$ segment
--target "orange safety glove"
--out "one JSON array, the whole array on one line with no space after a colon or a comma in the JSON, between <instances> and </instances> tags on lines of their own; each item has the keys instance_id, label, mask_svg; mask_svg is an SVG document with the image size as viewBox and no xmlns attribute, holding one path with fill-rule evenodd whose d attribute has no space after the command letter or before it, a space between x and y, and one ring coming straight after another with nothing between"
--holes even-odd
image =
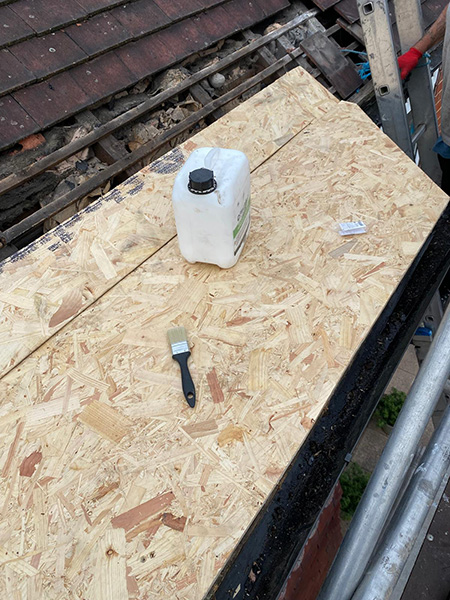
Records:
<instances>
[{"instance_id":1,"label":"orange safety glove","mask_svg":"<svg viewBox=\"0 0 450 600\"><path fill-rule=\"evenodd\" d=\"M401 79L404 80L409 74L417 65L419 61L423 54L413 46L412 48L398 58L398 65L400 69Z\"/></svg>"}]
</instances>

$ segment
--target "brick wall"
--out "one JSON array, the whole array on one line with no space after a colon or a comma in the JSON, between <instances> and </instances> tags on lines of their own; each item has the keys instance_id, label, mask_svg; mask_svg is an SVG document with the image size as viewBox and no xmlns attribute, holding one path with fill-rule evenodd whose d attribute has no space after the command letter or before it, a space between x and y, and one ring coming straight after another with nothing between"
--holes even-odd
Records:
<instances>
[{"instance_id":1,"label":"brick wall","mask_svg":"<svg viewBox=\"0 0 450 600\"><path fill-rule=\"evenodd\" d=\"M297 561L278 600L315 600L342 540L342 536L340 524L340 502L342 494L342 490L339 484L335 488L334 493L323 510L313 533Z\"/></svg>"}]
</instances>

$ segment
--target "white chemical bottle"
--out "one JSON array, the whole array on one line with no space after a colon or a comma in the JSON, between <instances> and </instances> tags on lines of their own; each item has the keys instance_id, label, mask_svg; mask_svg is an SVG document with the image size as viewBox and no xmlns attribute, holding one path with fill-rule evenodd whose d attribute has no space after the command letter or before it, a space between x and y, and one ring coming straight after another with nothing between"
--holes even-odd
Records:
<instances>
[{"instance_id":1,"label":"white chemical bottle","mask_svg":"<svg viewBox=\"0 0 450 600\"><path fill-rule=\"evenodd\" d=\"M199 262L215 264L222 268L231 268L238 260L249 232L250 220L250 172L248 159L241 151L217 148L199 148L191 154L176 178L172 197L180 251L186 260L192 263Z\"/></svg>"}]
</instances>

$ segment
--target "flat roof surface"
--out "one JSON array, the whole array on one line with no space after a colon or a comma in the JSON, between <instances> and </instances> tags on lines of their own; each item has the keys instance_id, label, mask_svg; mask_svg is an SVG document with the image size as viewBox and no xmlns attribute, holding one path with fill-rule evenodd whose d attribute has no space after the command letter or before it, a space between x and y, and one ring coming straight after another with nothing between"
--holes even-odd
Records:
<instances>
[{"instance_id":1,"label":"flat roof surface","mask_svg":"<svg viewBox=\"0 0 450 600\"><path fill-rule=\"evenodd\" d=\"M68 221L2 264L0 419L3 522L1 590L6 597L18 588L49 598L83 596L121 598L203 598L273 493L358 350L421 249L449 199L356 105L338 101L300 67L289 73ZM248 155L252 171L252 222L250 235L238 264L230 271L203 264L189 265L179 255L170 199L175 174L195 147L220 145L240 149ZM178 368L171 358L165 333L175 325L185 325L192 348L191 364L198 397L196 408L191 410L182 397ZM337 223L360 219L367 223L367 235L340 238Z\"/></svg>"}]
</instances>

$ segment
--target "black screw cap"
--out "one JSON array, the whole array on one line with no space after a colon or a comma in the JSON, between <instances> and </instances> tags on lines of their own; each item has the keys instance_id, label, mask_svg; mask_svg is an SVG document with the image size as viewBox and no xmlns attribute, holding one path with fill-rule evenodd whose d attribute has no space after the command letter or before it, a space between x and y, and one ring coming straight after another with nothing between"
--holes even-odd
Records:
<instances>
[{"instance_id":1,"label":"black screw cap","mask_svg":"<svg viewBox=\"0 0 450 600\"><path fill-rule=\"evenodd\" d=\"M189 177L188 189L193 193L198 194L206 194L212 192L218 186L215 180L213 171L205 168L201 168L190 172Z\"/></svg>"}]
</instances>

